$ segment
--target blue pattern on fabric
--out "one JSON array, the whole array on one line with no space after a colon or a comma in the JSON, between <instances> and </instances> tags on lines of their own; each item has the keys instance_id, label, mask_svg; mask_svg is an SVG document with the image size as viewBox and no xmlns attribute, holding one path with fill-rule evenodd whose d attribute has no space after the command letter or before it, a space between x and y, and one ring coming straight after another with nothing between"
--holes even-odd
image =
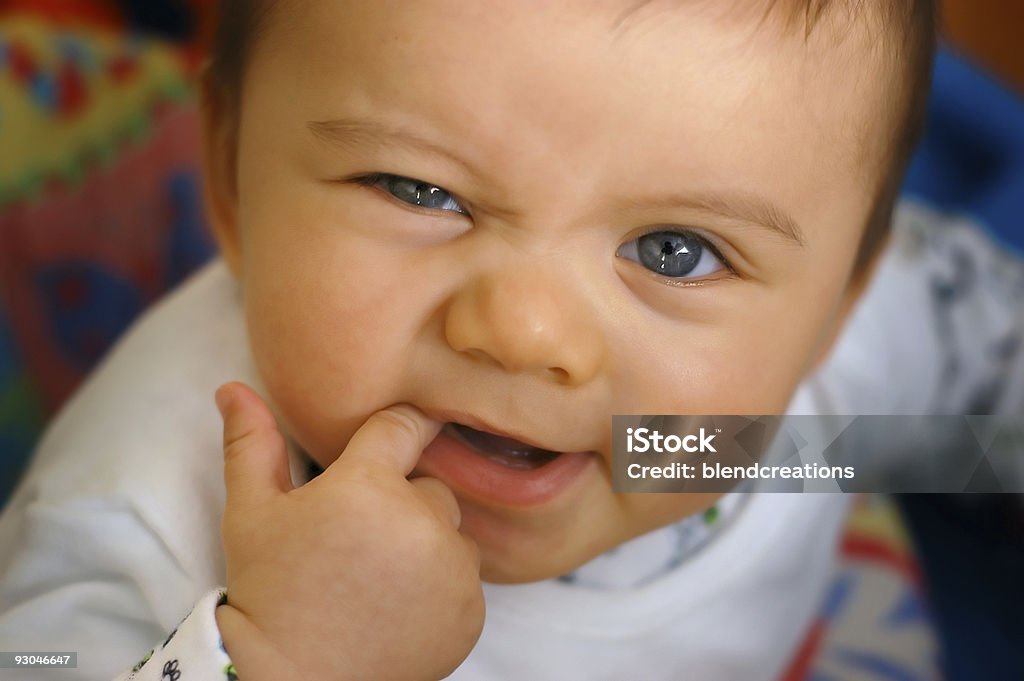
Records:
<instances>
[{"instance_id":1,"label":"blue pattern on fabric","mask_svg":"<svg viewBox=\"0 0 1024 681\"><path fill-rule=\"evenodd\" d=\"M898 627L919 624L917 623L930 621L929 613L923 600L918 594L912 591L906 591L900 601L896 602L884 620L884 625L891 627Z\"/></svg>"},{"instance_id":2,"label":"blue pattern on fabric","mask_svg":"<svg viewBox=\"0 0 1024 681\"><path fill-rule=\"evenodd\" d=\"M873 681L930 681L932 680L923 678L886 658L862 651L838 650L832 653L831 657L839 660L846 666L861 673L870 674Z\"/></svg>"},{"instance_id":3,"label":"blue pattern on fabric","mask_svg":"<svg viewBox=\"0 0 1024 681\"><path fill-rule=\"evenodd\" d=\"M167 192L174 212L173 225L167 242L166 279L166 287L171 289L212 258L216 250L214 244L210 241L209 234L203 214L203 204L198 174L193 171L182 171L171 176L167 184Z\"/></svg>"},{"instance_id":4,"label":"blue pattern on fabric","mask_svg":"<svg viewBox=\"0 0 1024 681\"><path fill-rule=\"evenodd\" d=\"M934 73L934 86L928 112L927 128L910 166L904 186L904 192L943 211L965 214L979 220L998 238L1024 254L1024 226L1020 219L1024 197L1024 100L964 58L948 50L942 50L937 57Z\"/></svg>"},{"instance_id":5,"label":"blue pattern on fabric","mask_svg":"<svg viewBox=\"0 0 1024 681\"><path fill-rule=\"evenodd\" d=\"M39 271L36 278L53 334L65 357L85 370L91 368L142 310L143 302L141 294L130 282L96 263L88 261L56 263Z\"/></svg>"},{"instance_id":6,"label":"blue pattern on fabric","mask_svg":"<svg viewBox=\"0 0 1024 681\"><path fill-rule=\"evenodd\" d=\"M825 600L825 603L822 609L822 616L830 620L838 618L842 613L848 601L856 586L857 576L851 572L846 572L837 578Z\"/></svg>"}]
</instances>

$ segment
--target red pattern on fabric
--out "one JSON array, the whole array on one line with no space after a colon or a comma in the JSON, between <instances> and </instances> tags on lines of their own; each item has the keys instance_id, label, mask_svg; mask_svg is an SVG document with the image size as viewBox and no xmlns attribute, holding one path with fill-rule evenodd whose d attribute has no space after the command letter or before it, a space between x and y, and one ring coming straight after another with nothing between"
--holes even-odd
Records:
<instances>
[{"instance_id":1,"label":"red pattern on fabric","mask_svg":"<svg viewBox=\"0 0 1024 681\"><path fill-rule=\"evenodd\" d=\"M844 558L879 563L899 573L909 582L917 588L922 584L922 575L921 570L914 556L908 551L879 539L853 534L844 537L841 546L841 553Z\"/></svg>"},{"instance_id":2,"label":"red pattern on fabric","mask_svg":"<svg viewBox=\"0 0 1024 681\"><path fill-rule=\"evenodd\" d=\"M138 74L139 70L138 61L129 55L123 54L119 54L108 64L108 71L114 82L121 84L125 83Z\"/></svg>"},{"instance_id":3,"label":"red pattern on fabric","mask_svg":"<svg viewBox=\"0 0 1024 681\"><path fill-rule=\"evenodd\" d=\"M36 66L35 61L29 51L21 41L17 40L13 40L8 44L7 57L10 71L18 83L24 85L30 81L36 70Z\"/></svg>"},{"instance_id":4,"label":"red pattern on fabric","mask_svg":"<svg viewBox=\"0 0 1024 681\"><path fill-rule=\"evenodd\" d=\"M69 277L61 282L57 294L59 298L61 305L67 308L73 308L81 306L87 299L86 283L77 277Z\"/></svg>"},{"instance_id":5,"label":"red pattern on fabric","mask_svg":"<svg viewBox=\"0 0 1024 681\"><path fill-rule=\"evenodd\" d=\"M125 29L124 17L113 2L98 2L94 0L0 0L0 13L24 12L59 24L79 24L86 23L94 26L115 29Z\"/></svg>"},{"instance_id":6,"label":"red pattern on fabric","mask_svg":"<svg viewBox=\"0 0 1024 681\"><path fill-rule=\"evenodd\" d=\"M67 60L61 63L57 73L57 104L60 115L67 117L72 117L85 109L88 101L88 89L79 68L72 62Z\"/></svg>"},{"instance_id":7,"label":"red pattern on fabric","mask_svg":"<svg viewBox=\"0 0 1024 681\"><path fill-rule=\"evenodd\" d=\"M821 646L826 629L826 621L819 619L812 626L807 636L791 662L785 674L781 677L780 681L805 681L808 674Z\"/></svg>"}]
</instances>

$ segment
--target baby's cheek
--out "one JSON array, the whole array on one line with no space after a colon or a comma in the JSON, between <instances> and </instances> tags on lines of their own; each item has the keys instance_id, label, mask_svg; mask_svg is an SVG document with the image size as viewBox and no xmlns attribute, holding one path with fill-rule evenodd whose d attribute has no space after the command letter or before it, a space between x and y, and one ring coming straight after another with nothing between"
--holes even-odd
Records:
<instances>
[{"instance_id":1,"label":"baby's cheek","mask_svg":"<svg viewBox=\"0 0 1024 681\"><path fill-rule=\"evenodd\" d=\"M729 333L708 343L686 345L682 342L666 346L648 357L631 357L628 366L620 375L616 413L673 414L771 414L785 408L793 388L799 380L799 361L789 356L780 356L777 350L769 350L776 345L767 338L762 344L749 344L741 341L751 333L745 330L739 337Z\"/></svg>"},{"instance_id":2,"label":"baby's cheek","mask_svg":"<svg viewBox=\"0 0 1024 681\"><path fill-rule=\"evenodd\" d=\"M396 402L407 362L408 340L401 338L390 318L390 308L376 295L352 295L336 294L321 288L315 294L296 296L272 289L247 298L247 311L251 345L256 365L268 394L287 433L321 465L327 465L341 453L353 433L376 411Z\"/></svg>"}]
</instances>

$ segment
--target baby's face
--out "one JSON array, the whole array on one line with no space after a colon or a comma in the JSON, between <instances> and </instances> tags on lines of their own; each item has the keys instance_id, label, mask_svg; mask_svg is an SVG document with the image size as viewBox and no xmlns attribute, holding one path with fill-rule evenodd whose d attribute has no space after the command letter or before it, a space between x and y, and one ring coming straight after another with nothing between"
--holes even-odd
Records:
<instances>
[{"instance_id":1,"label":"baby's face","mask_svg":"<svg viewBox=\"0 0 1024 681\"><path fill-rule=\"evenodd\" d=\"M560 574L625 540L707 507L713 496L615 494L611 482L611 414L771 414L784 412L797 385L819 358L851 298L850 269L874 194L881 150L870 142L884 130L880 60L853 26L841 41L826 28L805 43L802 30L789 35L754 7L722 13L722 3L654 3L622 19L633 2L574 0L555 2L349 2L306 0L281 3L251 56L238 131L237 211L225 226L225 254L242 282L253 355L286 431L323 466L334 460L369 414L394 403L411 403L437 419L510 435L561 455L555 457L450 427L425 451L415 473L439 477L452 488L462 508L463 528L481 547L484 579L521 582Z\"/></svg>"}]
</instances>

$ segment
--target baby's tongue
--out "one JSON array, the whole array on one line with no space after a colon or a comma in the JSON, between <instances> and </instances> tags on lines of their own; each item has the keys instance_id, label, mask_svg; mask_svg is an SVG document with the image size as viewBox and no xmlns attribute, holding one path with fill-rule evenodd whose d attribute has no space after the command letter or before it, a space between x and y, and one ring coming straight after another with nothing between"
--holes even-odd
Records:
<instances>
[{"instance_id":1,"label":"baby's tongue","mask_svg":"<svg viewBox=\"0 0 1024 681\"><path fill-rule=\"evenodd\" d=\"M481 431L456 423L450 424L459 437L474 450L478 453L497 463L511 468L532 469L542 466L557 457L560 453L531 446L512 438L504 437Z\"/></svg>"}]
</instances>

